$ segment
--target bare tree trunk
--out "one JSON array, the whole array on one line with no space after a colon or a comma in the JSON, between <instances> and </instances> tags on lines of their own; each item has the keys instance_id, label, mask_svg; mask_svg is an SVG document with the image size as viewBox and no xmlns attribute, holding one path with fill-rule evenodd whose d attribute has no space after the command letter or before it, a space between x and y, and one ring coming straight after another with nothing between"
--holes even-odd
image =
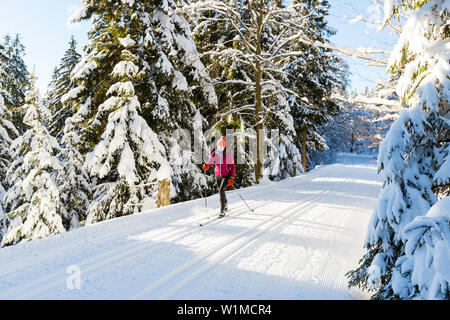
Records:
<instances>
[{"instance_id":1,"label":"bare tree trunk","mask_svg":"<svg viewBox=\"0 0 450 320\"><path fill-rule=\"evenodd\" d=\"M255 167L255 174L256 184L258 184L262 176L263 158L264 134L263 114L262 109L262 86L261 88L262 72L261 61L258 59L256 62L255 87L255 107L257 124L256 129L256 135L257 157ZM261 56L261 43L262 45L261 33L262 31L264 2L260 0L259 5L259 13L257 17L257 21L258 29L257 35L256 56L259 57Z\"/></svg>"},{"instance_id":2,"label":"bare tree trunk","mask_svg":"<svg viewBox=\"0 0 450 320\"><path fill-rule=\"evenodd\" d=\"M302 161L302 165L305 173L306 171L307 173L307 155L306 157L307 151L307 144L306 146L307 138L307 131L305 130L301 132L301 146L302 152L301 150Z\"/></svg>"},{"instance_id":3,"label":"bare tree trunk","mask_svg":"<svg viewBox=\"0 0 450 320\"><path fill-rule=\"evenodd\" d=\"M256 183L258 184L260 179L262 176L262 166L263 168L262 160L263 156L264 136L264 129L262 116L261 85L261 70L256 71L256 84L256 119L258 122L256 128L256 137L257 157L255 167L255 173ZM259 61L256 66L260 65Z\"/></svg>"},{"instance_id":4,"label":"bare tree trunk","mask_svg":"<svg viewBox=\"0 0 450 320\"><path fill-rule=\"evenodd\" d=\"M354 134L352 131L351 138L351 148L350 152L353 153L354 151Z\"/></svg>"}]
</instances>

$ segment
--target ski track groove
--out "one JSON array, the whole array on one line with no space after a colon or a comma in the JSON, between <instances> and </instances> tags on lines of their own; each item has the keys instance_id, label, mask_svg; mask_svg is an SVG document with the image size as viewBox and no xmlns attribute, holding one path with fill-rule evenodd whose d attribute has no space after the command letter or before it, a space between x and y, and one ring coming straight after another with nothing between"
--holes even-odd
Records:
<instances>
[{"instance_id":1,"label":"ski track groove","mask_svg":"<svg viewBox=\"0 0 450 320\"><path fill-rule=\"evenodd\" d=\"M53 250L53 251L43 255L40 253L39 259L44 261L48 261L51 257L58 256L59 253L69 250L73 247L77 247L79 245L75 242L71 248L64 247L60 249ZM117 240L118 236L113 234L107 234L102 236L90 239L90 242L94 243L99 243L104 242L110 240ZM193 217L189 217L184 219L180 219L183 225L185 224L201 222L204 219L209 219L210 217L195 216ZM36 258L30 256L28 260L21 262L24 269L30 265L36 264ZM5 269L2 270L2 276L6 277L11 274L15 273L19 270L13 267L5 272ZM140 233L144 232L148 230L148 226L143 226L136 230L133 225L133 230L136 233ZM164 221L159 224L153 227L152 230L155 230L161 227L168 226L164 223L167 221ZM176 222L173 226L180 226ZM126 235L124 234L119 236L121 237ZM157 219L161 217L155 217Z\"/></svg>"},{"instance_id":2,"label":"ski track groove","mask_svg":"<svg viewBox=\"0 0 450 320\"><path fill-rule=\"evenodd\" d=\"M340 267L340 265L334 268L326 261L333 260L338 264L341 262L334 259L329 254L336 240L336 235L340 232L334 228L328 228L323 235L322 241L328 244L321 252L318 250L312 250L310 258L307 261L302 273L298 275L297 281L302 281L305 285L305 292L309 292L308 299L329 299L330 295L330 289L333 290L333 299L348 299L349 296L347 296L344 290L338 290L346 287L341 280L342 285L338 285L335 278L336 276L335 269ZM338 226L342 226L346 219L347 215L341 216L334 221ZM312 279L314 281L305 281L305 275L311 275L313 274L320 275ZM320 282L320 287L316 284ZM358 178L354 178L352 180L354 181ZM335 298L337 294L339 298Z\"/></svg>"},{"instance_id":3,"label":"ski track groove","mask_svg":"<svg viewBox=\"0 0 450 320\"><path fill-rule=\"evenodd\" d=\"M222 261L233 255L241 249L245 247L260 235L281 225L285 225L287 219L291 220L297 218L300 213L306 214L303 211L333 191L337 185L345 183L351 179L346 179L345 182L336 183L322 192L318 195L314 195L303 200L298 210L299 203L295 203L285 209L286 211L275 216L261 221L258 225L254 226L250 229L246 229L226 240L218 246L214 246L202 254L182 265L152 284L140 291L130 299L136 299L143 298L144 296L148 297L150 292L155 292L164 285L168 283L181 275L186 271L194 267L208 257L218 255L220 256L212 261L207 261L206 265L198 268L195 272L184 278L167 292L157 295L157 299L166 299L173 295L197 278L216 266ZM282 221L271 222L279 217ZM249 234L248 240L242 236ZM230 245L230 249L224 250ZM239 242L240 239L244 241Z\"/></svg>"},{"instance_id":4,"label":"ski track groove","mask_svg":"<svg viewBox=\"0 0 450 320\"><path fill-rule=\"evenodd\" d=\"M94 263L94 264L85 269L82 269L85 275L97 269L120 259L121 260L127 257L138 253L153 246L159 242L170 241L176 241L189 235L195 233L198 229L193 227L187 230L186 228L180 229L175 229L171 232L163 231L156 233L156 237L151 239L151 243L148 242L137 244L133 242L127 244L105 252L99 255L81 262L77 264L80 268L87 265ZM46 292L55 287L66 282L68 274L65 269L57 273L24 285L13 290L13 293L9 292L1 294L2 299L9 299L11 295L15 296L19 295L19 299L29 299ZM58 278L51 283L39 288L34 291L28 292L24 295L20 294L29 289L40 285L55 278ZM255 205L253 208L258 209L274 201L266 201ZM242 209L242 205L240 205L236 208L230 209L229 214L237 212ZM190 223L181 225L188 227L193 223L197 223L199 219L194 220L196 221L190 221ZM237 215L228 215L231 217L239 217L247 212L243 212ZM205 219L205 217L201 217L201 219ZM209 224L213 225L214 223Z\"/></svg>"},{"instance_id":5,"label":"ski track groove","mask_svg":"<svg viewBox=\"0 0 450 320\"><path fill-rule=\"evenodd\" d=\"M309 213L310 212L304 212L300 216L296 215L292 217L288 217L285 221L278 226L271 230L271 235L263 234L261 236L267 238L266 242L276 238L274 233L283 231L290 226L299 218ZM235 261L250 254L254 252L264 244L262 243L256 247L255 246L249 247L250 243L248 243L235 253L222 261L225 262ZM297 265L299 270L303 269L304 265L308 263L309 258L313 255L312 251L306 248L302 247L299 249L308 255L308 259L304 259L304 255L303 257L295 256L288 258L289 265L293 260L295 265ZM284 287L288 287L292 279L287 278L283 278L278 282L279 286L276 288ZM311 204L313 205L307 207L308 210L317 207L321 205L315 202ZM317 201L321 199L330 193L329 190L325 190L326 194L321 194L319 199L315 200ZM277 297L281 297L278 293L273 295ZM338 184L346 183L349 181L344 181ZM252 242L253 242L257 239L253 239ZM337 186L334 184L333 188Z\"/></svg>"},{"instance_id":6,"label":"ski track groove","mask_svg":"<svg viewBox=\"0 0 450 320\"><path fill-rule=\"evenodd\" d=\"M158 238L151 239L152 243L140 244L131 243L119 247L113 250L109 250L101 254L84 260L76 265L83 266L95 263L86 269L83 269L83 273L90 273L95 270L104 265L117 260L128 257L135 253L143 250L154 245L156 241L173 241L187 236L198 231L195 227L189 230L184 229L176 229L172 232L161 231L155 235L164 234ZM32 298L49 291L55 287L66 282L68 275L65 269L62 271L20 286L1 294L2 299L10 299L15 297L24 298L22 297ZM297 177L295 181L286 181L285 188L291 184L297 185L304 179L326 176L330 168L323 168L326 170L318 170L306 175ZM175 227L186 226L190 226L206 219L212 218L200 216L185 219L181 219L182 224L176 224L170 225ZM248 194L256 195L264 193L265 189L273 186L269 185L261 186L257 189L249 188ZM265 206L275 201L266 201L259 205L257 201L250 203L251 207L256 210ZM117 236L111 235L91 239L92 242L99 242L117 238ZM233 207L229 213L234 213L246 207L244 203ZM56 278L53 282L30 292L29 289L40 285ZM323 197L323 192L317 196L313 196L303 200L301 206L304 202L311 203L309 199L313 197L317 197L317 201ZM288 208L288 213L300 204L296 203ZM323 191L327 193L337 185L344 183L344 181L333 185L330 189ZM238 217L248 213L244 212L237 215L229 215L229 217ZM257 227L266 224L270 218L261 222ZM284 221L280 221L273 226L269 225L269 230ZM126 251L124 255L119 253L129 248L133 251ZM152 228L153 231L164 225L162 224ZM109 257L118 253L120 256ZM56 255L54 251L49 257ZM250 231L244 230L246 234ZM305 210L307 206L301 208ZM104 260L105 257L111 258ZM214 222L209 225L215 225ZM257 237L255 236L250 242ZM234 241L227 241L230 243Z\"/></svg>"},{"instance_id":7,"label":"ski track groove","mask_svg":"<svg viewBox=\"0 0 450 320\"><path fill-rule=\"evenodd\" d=\"M289 226L299 218L308 213L308 211L304 212L306 209L310 209L320 206L317 202L325 197L334 190L336 186L356 180L356 178L352 179L349 178L344 181L336 184L319 195L315 199L307 201L308 203L302 202L299 209L294 206L294 213L289 215L284 219L267 228L260 231L256 231L254 236L250 236L248 241L244 241L243 245L236 248L238 250L231 250L231 254L226 255L223 259L219 259L213 263L208 261L207 266L203 267L204 271L198 270L196 271L194 276L190 276L184 279L174 287L171 287L170 291L157 298L158 299L169 299L195 280L203 276L212 269L218 266L220 262L226 262L227 260L235 258L235 256L242 255L241 251L257 240L261 235L265 236L267 231L275 232L275 233L283 230ZM291 205L289 208L284 214L291 211ZM329 229L328 233L333 233L335 232ZM285 283L289 281L289 279L284 279ZM271 239L275 236L273 235L268 238Z\"/></svg>"},{"instance_id":8,"label":"ski track groove","mask_svg":"<svg viewBox=\"0 0 450 320\"><path fill-rule=\"evenodd\" d=\"M169 299L184 288L190 283L199 278L205 275L209 272L214 268L218 266L220 262L225 262L231 259L234 259L237 255L241 256L246 249L261 236L264 236L265 233L269 231L274 232L285 229L289 225L298 218L298 215L302 216L308 212L302 212L306 209L310 209L314 208L318 206L318 204L312 202L296 211L290 208L284 213L294 211L293 215L287 217L283 220L273 226L269 226L267 229L263 229L259 232L256 232L255 235L249 237L249 240L236 248L233 247L228 254L230 254L218 259L214 263L208 262L206 267L203 267L194 273L195 275L186 279L181 281L176 287L167 293L157 299ZM317 201L321 199L328 194L328 192L325 194L321 194L320 198L314 199ZM289 281L287 278L283 281Z\"/></svg>"},{"instance_id":9,"label":"ski track groove","mask_svg":"<svg viewBox=\"0 0 450 320\"><path fill-rule=\"evenodd\" d=\"M55 278L61 278L55 281L58 284L46 287L51 288L65 281L67 277L67 273L65 269L57 273L34 281L15 288L6 292L1 292L0 297L3 299L8 299L11 295L14 296L28 290L28 289L39 285ZM109 250L106 252L88 259L84 260L76 265L82 266L93 263L111 255L136 245L127 244L119 247L113 250ZM318 170L302 176L298 176L295 181L286 181L286 183L292 182L294 185L305 179L307 180L316 176L321 177L326 176L331 169L329 166L323 169L325 170ZM253 187L248 188L247 194L251 193L253 195L263 194L266 188L269 188L273 186L270 183L269 185L261 186L257 189ZM117 235L110 235L93 239L91 241L99 242L117 238ZM198 223L208 217L200 217L196 218L194 217L182 224L187 226L191 223ZM237 205L238 209L231 209L229 213L239 210L245 206L245 204ZM167 236L173 236L174 234L162 231L156 234L164 233ZM174 230L176 234L181 233L182 230ZM152 228L152 230L156 230L159 226ZM56 255L52 253L49 257ZM258 209L266 204L257 207ZM155 239L153 240L160 241L159 239ZM213 225L216 223L212 223L209 225ZM191 232L186 232L191 234L194 230ZM274 201L268 201L269 203Z\"/></svg>"},{"instance_id":10,"label":"ski track groove","mask_svg":"<svg viewBox=\"0 0 450 320\"><path fill-rule=\"evenodd\" d=\"M73 246L69 248L65 247L48 252L40 253L38 260L47 261L61 253L64 252L73 247L78 247L78 243L74 242ZM165 227L171 221L163 215L165 213L151 212L157 209L151 209L148 211L143 212L139 214L155 214L155 219L162 219L161 223L152 227L152 231L161 227ZM179 219L181 225L187 225L190 223L199 223L214 218L214 214L210 216L194 216ZM114 234L108 234L90 239L89 243L98 243L111 240L117 240L118 236ZM36 265L36 257L29 257L26 261L22 261L23 269L31 265ZM2 276L7 277L7 276L18 272L17 268L13 267L10 269L2 268ZM148 230L148 226L143 226L136 230L134 225L129 225L126 227L132 227L135 233L141 233ZM229 213L239 210L245 207L245 204L238 204L229 209ZM262 186L256 190L248 190L248 192L258 194L262 193L262 189L270 186ZM172 205L175 206L184 204L187 202L183 202ZM175 223L171 226L179 226L180 224ZM207 209L215 209L220 210L217 208L208 207ZM202 199L190 200L193 201L202 201ZM212 195L207 198L214 197L218 195ZM182 211L179 211L178 215L180 215Z\"/></svg>"}]
</instances>

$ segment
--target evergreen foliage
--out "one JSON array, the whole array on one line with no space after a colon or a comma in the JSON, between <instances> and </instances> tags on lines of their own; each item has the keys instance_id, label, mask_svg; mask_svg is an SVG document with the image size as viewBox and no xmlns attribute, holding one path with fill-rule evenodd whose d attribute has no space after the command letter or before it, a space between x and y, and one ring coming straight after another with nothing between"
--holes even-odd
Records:
<instances>
[{"instance_id":1,"label":"evergreen foliage","mask_svg":"<svg viewBox=\"0 0 450 320\"><path fill-rule=\"evenodd\" d=\"M380 148L377 166L385 178L379 201L369 225L365 245L367 252L361 260L358 268L348 273L351 286L359 286L366 289L371 288L375 290L374 299L411 299L421 297L420 292L422 288L435 286L431 283L417 282L415 267L419 267L411 258L413 251L410 246L417 243L417 238L410 239L414 229L421 228L425 222L423 218L431 207L440 201L442 195L434 190L445 188L449 180L450 171L441 171L445 166L450 138L450 128L448 104L450 93L449 65L450 57L449 31L445 24L449 17L448 6L444 0L431 0L427 1L400 1L395 4L390 2L386 3L386 22L397 14L401 10L410 10L410 14L390 60L390 71L401 74L397 87L398 94L409 108L403 111L390 129ZM448 286L442 285L440 295L435 292L431 295L437 297L448 296ZM428 256L428 262L437 257ZM438 175L439 180L433 179ZM405 248L407 242L411 243Z\"/></svg>"},{"instance_id":2,"label":"evergreen foliage","mask_svg":"<svg viewBox=\"0 0 450 320\"><path fill-rule=\"evenodd\" d=\"M287 87L297 94L289 96L289 101L294 122L296 136L295 141L301 150L303 158L303 167L305 171L311 169L311 156L314 151L325 151L329 149L325 139L320 133L319 127L325 125L331 117L336 116L339 111L339 104L332 97L331 93L343 93L348 85L347 66L342 59L328 49L299 42L292 45L291 50L299 55L291 57L289 62L284 69L290 76L287 80ZM327 24L326 18L330 6L328 1L306 0L292 2L296 4L302 4L302 11L308 18L303 30L304 36L314 42L329 43L328 38L336 33Z\"/></svg>"},{"instance_id":3,"label":"evergreen foliage","mask_svg":"<svg viewBox=\"0 0 450 320\"><path fill-rule=\"evenodd\" d=\"M16 34L13 38L9 35L4 36L3 48L4 46L2 66L4 73L4 78L0 80L0 88L7 92L4 97L6 106L13 112L14 124L19 131L23 132L26 127L23 122L23 116L26 111L20 108L24 103L25 93L30 84L29 79L29 73L23 58L25 54L25 48L20 40L20 35Z\"/></svg>"},{"instance_id":4,"label":"evergreen foliage","mask_svg":"<svg viewBox=\"0 0 450 320\"><path fill-rule=\"evenodd\" d=\"M78 85L65 96L66 103L72 103L77 111L76 118L80 129L81 151L83 155L93 150L100 141L108 121L109 112L98 107L108 99L107 93L114 83L110 75L118 62L123 60L123 47L127 48L129 57L137 69L132 81L135 96L141 107L136 110L154 132L158 132L158 138L164 149L160 151L172 167L173 201L197 198L207 186L200 169L195 163L201 163L190 150L181 150L174 139L180 130L187 130L193 138L203 142L203 147L206 148L206 142L201 131L194 126L205 125L205 121L197 106L215 105L216 101L214 89L196 51L196 45L190 37L189 23L175 13L176 3L172 1L151 3L144 1L123 2L87 1L78 20L94 17L94 26L90 33L90 39L85 56L72 73L72 81ZM192 193L193 185L196 191Z\"/></svg>"},{"instance_id":5,"label":"evergreen foliage","mask_svg":"<svg viewBox=\"0 0 450 320\"><path fill-rule=\"evenodd\" d=\"M12 115L10 111L6 108L2 95L0 93L0 243L6 231L9 224L9 219L3 215L4 213L3 197L8 186L6 182L6 173L12 161L12 157L10 152L9 147L13 140L18 136L18 132L12 122Z\"/></svg>"},{"instance_id":6,"label":"evergreen foliage","mask_svg":"<svg viewBox=\"0 0 450 320\"><path fill-rule=\"evenodd\" d=\"M65 211L62 216L64 226L67 231L78 227L82 225L86 218L87 211L90 205L91 191L90 179L84 167L84 159L78 150L80 149L80 140L76 130L74 128L73 118L68 118L65 122L62 144L63 146L58 156L62 163L64 170L57 175L57 183L60 194L60 198L64 205Z\"/></svg>"},{"instance_id":7,"label":"evergreen foliage","mask_svg":"<svg viewBox=\"0 0 450 320\"><path fill-rule=\"evenodd\" d=\"M76 51L76 40L72 37L69 43L69 47L66 51L59 65L55 69L52 76L52 80L49 85L48 91L46 97L46 102L53 115L49 125L50 133L60 139L61 139L64 129L64 124L66 119L72 116L72 109L70 103L63 105L62 97L73 88L74 84L71 82L70 75L72 71L81 59L81 55Z\"/></svg>"},{"instance_id":8,"label":"evergreen foliage","mask_svg":"<svg viewBox=\"0 0 450 320\"><path fill-rule=\"evenodd\" d=\"M12 142L10 149L13 160L7 172L6 181L10 187L4 197L6 213L9 219L8 228L2 239L2 246L11 245L20 242L44 237L50 234L65 232L61 217L65 210L60 198L59 191L55 179L57 173L63 171L63 166L56 156L59 146L55 138L51 136L43 124L50 116L50 112L41 104L38 90L34 88L34 76L31 77L31 89L25 93L25 104L22 108L26 110L24 121L29 129Z\"/></svg>"}]
</instances>

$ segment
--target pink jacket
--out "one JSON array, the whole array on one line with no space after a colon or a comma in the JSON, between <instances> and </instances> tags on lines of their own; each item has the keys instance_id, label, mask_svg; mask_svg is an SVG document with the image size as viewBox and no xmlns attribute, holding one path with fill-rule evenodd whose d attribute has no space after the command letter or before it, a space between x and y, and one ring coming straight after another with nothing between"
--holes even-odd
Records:
<instances>
[{"instance_id":1,"label":"pink jacket","mask_svg":"<svg viewBox=\"0 0 450 320\"><path fill-rule=\"evenodd\" d=\"M220 177L224 177L228 175L233 176L234 178L235 172L235 167L233 155L225 150L224 151L226 152L221 155L213 151L206 165L210 165L215 164L215 174Z\"/></svg>"}]
</instances>

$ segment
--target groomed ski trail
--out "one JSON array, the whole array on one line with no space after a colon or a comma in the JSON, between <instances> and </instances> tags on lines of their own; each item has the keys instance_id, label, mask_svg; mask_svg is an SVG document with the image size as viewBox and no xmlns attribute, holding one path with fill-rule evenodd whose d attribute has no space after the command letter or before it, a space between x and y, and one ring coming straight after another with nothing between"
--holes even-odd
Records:
<instances>
[{"instance_id":1,"label":"groomed ski trail","mask_svg":"<svg viewBox=\"0 0 450 320\"><path fill-rule=\"evenodd\" d=\"M203 198L136 215L104 222L64 234L0 249L0 299L7 299L342 299L365 298L358 290L348 291L344 273L355 266L361 254L366 228L381 185L377 177L374 157L344 155L341 160L345 163L324 166L307 174L275 183L271 183L238 190L255 211L251 213L234 191L227 192L230 207L226 218L198 227L211 214L202 208ZM70 290L67 284L71 276L67 269L73 265L80 271L81 289ZM216 194L207 200L217 212L218 200Z\"/></svg>"}]
</instances>

